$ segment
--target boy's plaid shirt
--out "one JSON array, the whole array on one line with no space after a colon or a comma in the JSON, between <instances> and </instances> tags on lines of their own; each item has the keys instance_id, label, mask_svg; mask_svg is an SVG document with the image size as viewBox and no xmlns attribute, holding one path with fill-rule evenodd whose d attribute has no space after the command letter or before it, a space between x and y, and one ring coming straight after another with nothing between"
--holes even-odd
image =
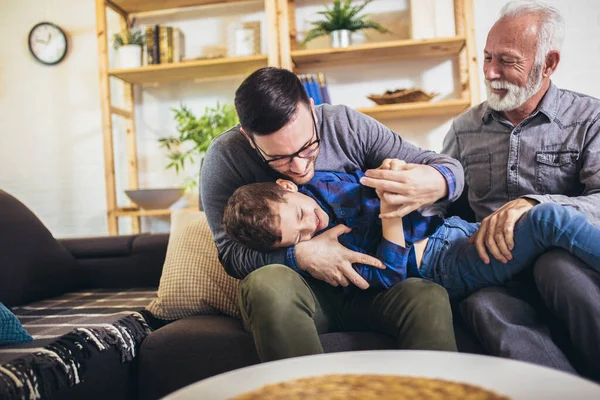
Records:
<instances>
[{"instance_id":1,"label":"boy's plaid shirt","mask_svg":"<svg viewBox=\"0 0 600 400\"><path fill-rule=\"evenodd\" d=\"M406 247L402 247L388 241L382 237L382 228L379 216L380 201L373 189L360 184L360 178L366 174L358 170L351 174L343 173L317 171L312 180L300 188L300 192L313 198L329 216L328 229L340 224L348 226L352 231L339 237L339 242L351 250L377 257L386 265L386 269L382 270L363 264L354 264L355 270L369 283L371 288L386 289L409 276L418 276L413 243L432 235L443 222L439 216L425 217L416 211L403 217L403 223ZM434 167L444 176L448 185L449 197L453 196L456 184L455 177L448 168L434 164ZM299 269L295 257L295 246L291 246L287 251L286 264L302 274L307 274Z\"/></svg>"}]
</instances>

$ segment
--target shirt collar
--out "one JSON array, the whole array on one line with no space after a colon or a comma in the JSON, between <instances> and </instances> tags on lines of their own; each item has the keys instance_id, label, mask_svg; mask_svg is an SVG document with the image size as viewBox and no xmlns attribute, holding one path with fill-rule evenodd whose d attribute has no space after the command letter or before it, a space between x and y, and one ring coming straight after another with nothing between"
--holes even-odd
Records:
<instances>
[{"instance_id":1,"label":"shirt collar","mask_svg":"<svg viewBox=\"0 0 600 400\"><path fill-rule=\"evenodd\" d=\"M558 111L559 105L559 101L560 97L558 88L550 81L550 86L543 98L539 107L538 110L549 118L550 122L554 120Z\"/></svg>"},{"instance_id":2,"label":"shirt collar","mask_svg":"<svg viewBox=\"0 0 600 400\"><path fill-rule=\"evenodd\" d=\"M534 115L539 112L542 113L548 117L549 121L553 121L556 116L558 110L559 104L559 91L557 87L550 81L550 86L542 99L536 111L531 114ZM486 108L482 117L483 124L488 124L492 118L496 120L500 118L499 113L489 107L486 102Z\"/></svg>"}]
</instances>

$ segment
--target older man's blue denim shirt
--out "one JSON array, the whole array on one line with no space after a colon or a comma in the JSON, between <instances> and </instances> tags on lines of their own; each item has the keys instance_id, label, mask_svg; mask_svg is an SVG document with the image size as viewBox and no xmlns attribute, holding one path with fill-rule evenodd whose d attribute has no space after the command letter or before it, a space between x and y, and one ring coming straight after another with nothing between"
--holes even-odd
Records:
<instances>
[{"instance_id":1,"label":"older man's blue denim shirt","mask_svg":"<svg viewBox=\"0 0 600 400\"><path fill-rule=\"evenodd\" d=\"M379 217L380 209L380 201L374 189L361 185L359 179L365 175L361 170L351 174L343 173L317 171L311 181L299 188L300 192L313 198L329 216L328 229L340 224L348 226L352 231L342 235L338 239L341 244L351 250L374 256L379 259L386 265L386 269L381 270L371 266L362 264L354 264L355 270L369 283L371 288L386 289L409 276L419 276L417 268L413 243L433 234L444 221L438 216L425 217L416 211L402 218L406 247L399 246L383 238L381 221ZM449 184L449 197L452 198L455 189L453 173L445 166L433 165L446 179ZM288 248L286 264L302 274L295 261L294 245Z\"/></svg>"},{"instance_id":2,"label":"older man's blue denim shirt","mask_svg":"<svg viewBox=\"0 0 600 400\"><path fill-rule=\"evenodd\" d=\"M589 215L591 221L600 227L600 100L582 94L560 89L551 84L537 110L515 127L498 113L489 109L486 102L471 109L455 119L449 132L444 141L444 153L458 159L464 167L469 201L479 221L506 203L521 197L531 198L541 203L552 202L571 206Z\"/></svg>"}]
</instances>

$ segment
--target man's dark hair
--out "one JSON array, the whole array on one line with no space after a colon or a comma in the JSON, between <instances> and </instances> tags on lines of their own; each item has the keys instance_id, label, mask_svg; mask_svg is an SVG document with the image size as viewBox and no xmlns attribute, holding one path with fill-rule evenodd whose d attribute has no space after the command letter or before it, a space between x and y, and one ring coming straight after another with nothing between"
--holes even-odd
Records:
<instances>
[{"instance_id":1,"label":"man's dark hair","mask_svg":"<svg viewBox=\"0 0 600 400\"><path fill-rule=\"evenodd\" d=\"M281 219L275 208L276 204L286 203L284 196L287 191L274 182L248 184L238 188L229 199L224 212L223 221L225 231L231 238L252 249L265 252L275 249L277 244L281 242L282 236L280 227Z\"/></svg>"},{"instance_id":2,"label":"man's dark hair","mask_svg":"<svg viewBox=\"0 0 600 400\"><path fill-rule=\"evenodd\" d=\"M249 133L260 135L266 135L277 131L291 121L296 113L299 101L310 107L309 98L299 78L292 72L286 69L267 67L256 71L246 78L236 91L235 96L235 105L241 126Z\"/></svg>"}]
</instances>

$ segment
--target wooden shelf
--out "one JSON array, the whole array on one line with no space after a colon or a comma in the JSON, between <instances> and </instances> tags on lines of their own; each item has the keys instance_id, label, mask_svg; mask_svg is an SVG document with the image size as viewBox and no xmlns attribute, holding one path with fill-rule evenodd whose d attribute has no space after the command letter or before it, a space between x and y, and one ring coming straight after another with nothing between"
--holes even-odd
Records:
<instances>
[{"instance_id":1,"label":"wooden shelf","mask_svg":"<svg viewBox=\"0 0 600 400\"><path fill-rule=\"evenodd\" d=\"M459 54L465 44L465 37L454 37L450 38L441 38L417 40L403 40L372 43L340 49L329 48L310 50L296 50L291 52L291 58L297 68L312 68L324 65L359 63L369 63L389 59L403 59L454 56Z\"/></svg>"},{"instance_id":2,"label":"wooden shelf","mask_svg":"<svg viewBox=\"0 0 600 400\"><path fill-rule=\"evenodd\" d=\"M458 115L463 111L470 107L470 100L457 99L455 100L448 100L433 102L421 102L394 104L378 106L366 108L359 108L356 110L378 120L385 119L393 119L425 116L448 115Z\"/></svg>"},{"instance_id":3,"label":"wooden shelf","mask_svg":"<svg viewBox=\"0 0 600 400\"><path fill-rule=\"evenodd\" d=\"M108 5L113 5L127 14L170 9L182 8L226 3L234 3L249 0L107 0Z\"/></svg>"},{"instance_id":4,"label":"wooden shelf","mask_svg":"<svg viewBox=\"0 0 600 400\"><path fill-rule=\"evenodd\" d=\"M109 75L115 77L119 78L126 82L136 84L162 82L169 82L198 79L207 80L248 75L257 69L268 66L268 59L267 55L254 55L255 56L186 61L178 63L150 65L132 69L114 69L109 71Z\"/></svg>"},{"instance_id":5,"label":"wooden shelf","mask_svg":"<svg viewBox=\"0 0 600 400\"><path fill-rule=\"evenodd\" d=\"M168 209L161 209L147 210L130 207L125 207L123 208L119 208L114 211L114 215L118 217L129 217L152 216L159 216L170 215L172 212L180 210L189 211L198 211L198 208L190 208Z\"/></svg>"}]
</instances>

